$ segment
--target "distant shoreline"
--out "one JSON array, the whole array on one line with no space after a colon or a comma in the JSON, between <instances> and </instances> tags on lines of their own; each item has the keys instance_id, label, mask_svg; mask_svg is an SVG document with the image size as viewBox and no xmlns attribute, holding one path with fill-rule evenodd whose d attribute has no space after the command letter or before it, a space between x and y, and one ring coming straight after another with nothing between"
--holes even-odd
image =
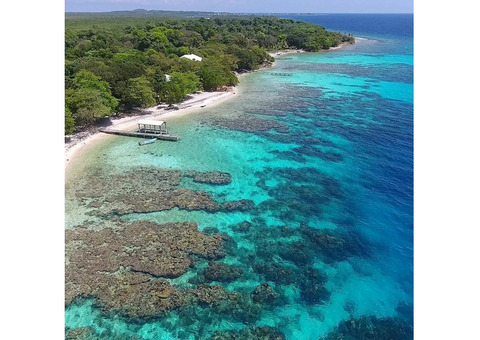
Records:
<instances>
[{"instance_id":1,"label":"distant shoreline","mask_svg":"<svg viewBox=\"0 0 480 340\"><path fill-rule=\"evenodd\" d=\"M166 105L157 105L153 107L142 109L138 109L138 114L121 114L121 117L114 117L109 120L111 124L106 127L122 130L128 130L134 128L138 119L141 118L148 119L169 118L181 116L195 112L207 106L212 107L231 99L241 93L241 86L229 87L226 91L202 92L189 95L186 100L181 103L176 105L177 109L171 110L166 109ZM85 145L94 143L102 136L107 136L98 130L106 126L96 126L80 132L65 137L70 139L65 144L65 169L67 172L78 151ZM268 53L271 57L277 57L282 55L308 52L301 49L286 49ZM333 47L328 50L335 50L351 43L343 43L335 47ZM245 74L251 74L252 72L238 73L237 76L240 80ZM260 70L273 67L275 63L266 67L262 67Z\"/></svg>"},{"instance_id":2,"label":"distant shoreline","mask_svg":"<svg viewBox=\"0 0 480 340\"><path fill-rule=\"evenodd\" d=\"M327 50L324 50L316 52L309 52L303 49L288 49L266 52L272 57L277 57L283 55L289 54L304 53L318 53L323 51L326 52L334 50L337 50L345 46L353 44L349 42L343 42L338 45L339 46L331 47ZM360 40L365 38L357 38L360 39Z\"/></svg>"}]
</instances>

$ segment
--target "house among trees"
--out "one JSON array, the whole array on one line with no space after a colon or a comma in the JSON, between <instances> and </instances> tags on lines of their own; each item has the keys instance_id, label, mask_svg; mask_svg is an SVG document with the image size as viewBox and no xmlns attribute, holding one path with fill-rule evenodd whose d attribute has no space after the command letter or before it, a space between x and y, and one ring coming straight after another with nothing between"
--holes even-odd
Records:
<instances>
[{"instance_id":1,"label":"house among trees","mask_svg":"<svg viewBox=\"0 0 480 340\"><path fill-rule=\"evenodd\" d=\"M162 103L171 104L182 102L188 95L197 91L214 91L238 84L237 74L257 69L266 63L275 61L267 52L291 48L317 51L335 46L347 41L354 43L354 36L326 31L324 27L292 20L269 17L242 18L184 19L152 23L153 17L135 18L129 26L124 26L124 17L103 18L101 27L96 25L97 17L81 19L81 23L72 16L67 15L65 22L65 131L67 135L94 125L97 121L114 113L149 107ZM206 57L205 61L198 55L190 54L190 50Z\"/></svg>"},{"instance_id":2,"label":"house among trees","mask_svg":"<svg viewBox=\"0 0 480 340\"><path fill-rule=\"evenodd\" d=\"M202 61L202 57L198 56L194 54L187 54L189 55L184 55L180 58L187 58L194 61Z\"/></svg>"}]
</instances>

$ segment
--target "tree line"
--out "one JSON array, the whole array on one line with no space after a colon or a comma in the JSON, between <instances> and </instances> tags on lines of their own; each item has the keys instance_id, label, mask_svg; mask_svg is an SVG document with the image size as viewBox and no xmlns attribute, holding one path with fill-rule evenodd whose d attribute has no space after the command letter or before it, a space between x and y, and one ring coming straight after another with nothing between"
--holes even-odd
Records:
<instances>
[{"instance_id":1,"label":"tree line","mask_svg":"<svg viewBox=\"0 0 480 340\"><path fill-rule=\"evenodd\" d=\"M266 51L290 48L300 48L311 52L335 46L345 41L354 42L353 36L328 31L323 27L293 20L270 17L226 17L190 19L162 18L85 18L67 17L65 24L65 134L70 134L79 129L92 125L100 118L109 116L115 112L151 106L161 103L171 104L181 102L191 93L198 91L212 91L237 84L238 80L234 72L252 71L274 60ZM195 54L203 58L201 62L180 57L186 54Z\"/></svg>"}]
</instances>

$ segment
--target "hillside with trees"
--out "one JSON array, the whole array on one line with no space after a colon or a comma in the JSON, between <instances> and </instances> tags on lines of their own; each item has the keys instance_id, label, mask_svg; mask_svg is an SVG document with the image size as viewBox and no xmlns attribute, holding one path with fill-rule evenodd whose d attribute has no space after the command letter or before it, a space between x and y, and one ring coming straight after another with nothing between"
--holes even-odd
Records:
<instances>
[{"instance_id":1,"label":"hillside with trees","mask_svg":"<svg viewBox=\"0 0 480 340\"><path fill-rule=\"evenodd\" d=\"M293 20L270 17L236 17L188 18L91 16L72 15L66 16L65 25L65 135L93 124L100 118L131 109L149 107L161 103L171 104L180 102L195 91L213 91L238 84L235 72L251 71L273 61L266 51L294 48L316 51L336 46L343 42L354 42L353 36L328 31L323 27ZM202 61L194 61L180 57L186 54L193 54L203 57Z\"/></svg>"}]
</instances>

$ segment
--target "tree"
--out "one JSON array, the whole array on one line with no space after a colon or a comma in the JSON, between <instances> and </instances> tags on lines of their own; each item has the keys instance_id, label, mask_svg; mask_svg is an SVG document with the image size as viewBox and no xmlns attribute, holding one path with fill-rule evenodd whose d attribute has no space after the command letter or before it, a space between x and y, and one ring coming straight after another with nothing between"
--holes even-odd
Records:
<instances>
[{"instance_id":1,"label":"tree","mask_svg":"<svg viewBox=\"0 0 480 340\"><path fill-rule=\"evenodd\" d=\"M198 90L201 86L200 80L196 74L192 72L182 73L177 72L173 72L170 78L170 81L166 83L162 90L161 95L162 99L169 104L177 103L179 102L188 96L188 94L192 93Z\"/></svg>"},{"instance_id":2,"label":"tree","mask_svg":"<svg viewBox=\"0 0 480 340\"><path fill-rule=\"evenodd\" d=\"M149 33L148 37L150 44L149 46L159 52L163 50L169 46L170 44L168 38L160 27L156 27L152 29L151 29Z\"/></svg>"},{"instance_id":3,"label":"tree","mask_svg":"<svg viewBox=\"0 0 480 340\"><path fill-rule=\"evenodd\" d=\"M71 112L65 104L65 135L68 135L73 133L75 129L75 121L73 117Z\"/></svg>"},{"instance_id":4,"label":"tree","mask_svg":"<svg viewBox=\"0 0 480 340\"><path fill-rule=\"evenodd\" d=\"M124 103L128 108L139 107L147 107L155 105L156 103L154 92L153 92L151 83L143 76L137 78L129 79L127 86L122 98Z\"/></svg>"},{"instance_id":5,"label":"tree","mask_svg":"<svg viewBox=\"0 0 480 340\"><path fill-rule=\"evenodd\" d=\"M118 100L112 96L109 84L105 81L91 72L84 70L82 70L76 74L74 80L74 84L77 89L90 89L98 91L99 95L102 99L102 104L106 106L110 109L109 113L113 112L116 108L118 104Z\"/></svg>"},{"instance_id":6,"label":"tree","mask_svg":"<svg viewBox=\"0 0 480 340\"><path fill-rule=\"evenodd\" d=\"M277 36L277 43L276 48L279 49L286 49L288 48L287 37L285 34L281 34Z\"/></svg>"},{"instance_id":7,"label":"tree","mask_svg":"<svg viewBox=\"0 0 480 340\"><path fill-rule=\"evenodd\" d=\"M165 73L162 72L160 68L149 68L147 71L147 78L152 86L153 91L156 93L160 93L165 85L166 81L166 77Z\"/></svg>"},{"instance_id":8,"label":"tree","mask_svg":"<svg viewBox=\"0 0 480 340\"><path fill-rule=\"evenodd\" d=\"M110 107L106 106L100 90L91 88L81 88L76 90L72 89L66 90L65 97L66 95L66 104L68 109L71 113L77 126L84 126L92 124L99 118L107 116L112 112Z\"/></svg>"},{"instance_id":9,"label":"tree","mask_svg":"<svg viewBox=\"0 0 480 340\"><path fill-rule=\"evenodd\" d=\"M65 132L71 132L71 125L83 126L93 124L99 118L110 115L116 108L118 104L118 100L112 96L109 85L99 77L90 72L85 70L81 70L75 76L72 82L73 87L65 91L65 102L66 106L65 117Z\"/></svg>"},{"instance_id":10,"label":"tree","mask_svg":"<svg viewBox=\"0 0 480 340\"><path fill-rule=\"evenodd\" d=\"M227 85L235 85L239 82L237 78L230 70L230 69L217 62L211 61L206 63L201 67L200 72L200 79L202 83L204 90L209 91L213 91L218 89L219 87Z\"/></svg>"}]
</instances>

